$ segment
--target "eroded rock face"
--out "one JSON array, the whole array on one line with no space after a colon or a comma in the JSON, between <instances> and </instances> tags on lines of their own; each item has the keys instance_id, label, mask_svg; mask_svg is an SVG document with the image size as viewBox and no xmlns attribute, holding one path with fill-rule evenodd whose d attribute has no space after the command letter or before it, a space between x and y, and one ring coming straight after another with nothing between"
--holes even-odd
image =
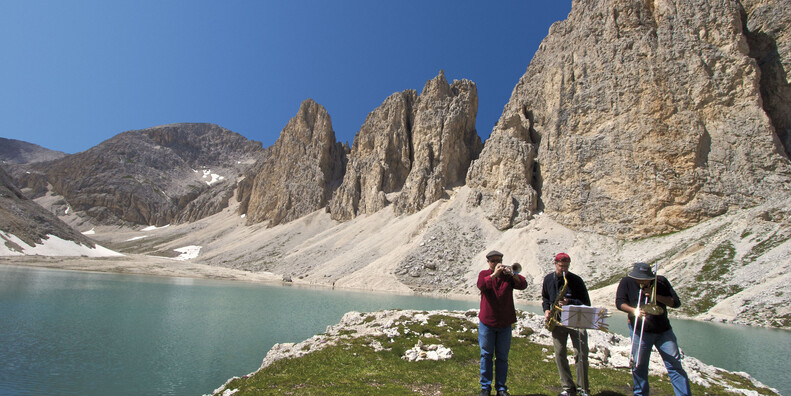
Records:
<instances>
[{"instance_id":1,"label":"eroded rock face","mask_svg":"<svg viewBox=\"0 0 791 396\"><path fill-rule=\"evenodd\" d=\"M427 82L419 97L413 89L393 94L378 108L371 112L356 136L344 181L330 204L330 210L335 220L348 220L359 214L373 213L392 203L398 214L414 213L443 197L447 188L463 184L470 162L477 157L482 145L475 129L475 120L477 113L477 89L473 83L467 80L455 81L449 85L442 71L437 77Z\"/></svg>"},{"instance_id":2,"label":"eroded rock face","mask_svg":"<svg viewBox=\"0 0 791 396\"><path fill-rule=\"evenodd\" d=\"M477 88L473 82L466 80L456 80L449 86L442 71L436 78L427 82L415 105L412 136L413 160L412 167L400 195L395 203L396 213L403 214L415 213L444 196L446 188L464 184L465 177L470 164L480 153L482 145L475 129L475 121L477 114Z\"/></svg>"},{"instance_id":3,"label":"eroded rock face","mask_svg":"<svg viewBox=\"0 0 791 396\"><path fill-rule=\"evenodd\" d=\"M18 186L32 197L38 197L49 191L64 198L68 208L98 224L112 224L125 223L161 226L180 221L193 221L218 212L227 205L235 184L236 177L262 154L261 144L213 124L185 123L159 126L146 129L124 132L88 150L53 161L33 164L15 172Z\"/></svg>"},{"instance_id":4,"label":"eroded rock face","mask_svg":"<svg viewBox=\"0 0 791 396\"><path fill-rule=\"evenodd\" d=\"M761 74L743 28L743 13L738 3L612 0L575 2L567 20L554 24L516 88L478 161L471 168L467 182L478 191L479 202L500 229L519 224L536 210L543 210L563 224L573 228L629 238L676 231L725 212L729 206L750 206L777 192L787 192L790 179L789 162L769 116L762 107ZM492 158L497 151L503 158Z\"/></svg>"},{"instance_id":5,"label":"eroded rock face","mask_svg":"<svg viewBox=\"0 0 791 396\"><path fill-rule=\"evenodd\" d=\"M389 204L387 194L401 191L412 167L412 149L411 138L414 119L413 107L417 100L417 93L413 89L390 95L377 109L370 113L356 136L352 147L343 182L335 194L330 204L330 210L333 219L344 221L352 219L359 214L374 213Z\"/></svg>"},{"instance_id":6,"label":"eroded rock face","mask_svg":"<svg viewBox=\"0 0 791 396\"><path fill-rule=\"evenodd\" d=\"M5 235L0 235L0 243L5 245L10 251L21 251L21 247L6 239L11 235L15 236L30 246L41 244L42 240L54 236L93 248L95 247L95 243L69 226L52 214L22 194L4 168L0 165L0 230Z\"/></svg>"},{"instance_id":7,"label":"eroded rock face","mask_svg":"<svg viewBox=\"0 0 791 396\"><path fill-rule=\"evenodd\" d=\"M745 0L741 2L744 8L742 18L747 39L750 49L750 57L755 59L761 71L760 87L763 101L763 107L770 118L787 155L791 154L791 87L788 80L788 74L791 69L791 7L787 0Z\"/></svg>"},{"instance_id":8,"label":"eroded rock face","mask_svg":"<svg viewBox=\"0 0 791 396\"><path fill-rule=\"evenodd\" d=\"M302 103L298 112L285 127L276 143L268 149L267 158L255 166L255 171L241 182L239 199L243 203L239 210L247 216L248 224L268 221L268 225L272 226L293 220L326 206L333 192L340 182L344 173L346 150L342 145L336 142L329 115L323 107L309 98Z\"/></svg>"}]
</instances>

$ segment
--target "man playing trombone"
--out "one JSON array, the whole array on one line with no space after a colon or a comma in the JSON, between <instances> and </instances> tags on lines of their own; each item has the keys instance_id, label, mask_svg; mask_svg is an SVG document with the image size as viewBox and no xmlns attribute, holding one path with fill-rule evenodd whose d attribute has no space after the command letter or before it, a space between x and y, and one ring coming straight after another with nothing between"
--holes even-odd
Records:
<instances>
[{"instance_id":1,"label":"man playing trombone","mask_svg":"<svg viewBox=\"0 0 791 396\"><path fill-rule=\"evenodd\" d=\"M591 305L589 295L584 282L581 277L568 271L571 260L569 255L565 253L558 253L554 259L555 270L544 277L542 291L542 306L544 310L547 327L552 333L554 348L555 360L559 373L563 389L559 396L585 396L589 395L588 372L588 337L585 329L577 329L560 325L560 308L565 305ZM577 378L577 387L572 377L567 356L567 341L570 336L575 353L575 363Z\"/></svg>"},{"instance_id":2,"label":"man playing trombone","mask_svg":"<svg viewBox=\"0 0 791 396\"><path fill-rule=\"evenodd\" d=\"M681 304L678 296L667 279L652 272L650 265L640 262L634 264L633 269L626 277L622 278L618 286L615 303L618 309L627 313L629 328L632 333L632 348L631 363L634 385L634 395L649 395L648 373L651 350L655 345L662 358L667 370L676 396L691 394L689 379L681 363L681 354L667 315L667 307L678 308Z\"/></svg>"}]
</instances>

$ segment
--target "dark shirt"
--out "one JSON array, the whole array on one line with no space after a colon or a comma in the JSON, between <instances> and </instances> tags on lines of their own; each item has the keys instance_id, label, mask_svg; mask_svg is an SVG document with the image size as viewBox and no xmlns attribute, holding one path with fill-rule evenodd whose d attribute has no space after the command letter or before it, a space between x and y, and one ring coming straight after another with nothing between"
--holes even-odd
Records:
<instances>
[{"instance_id":1,"label":"dark shirt","mask_svg":"<svg viewBox=\"0 0 791 396\"><path fill-rule=\"evenodd\" d=\"M631 307L636 308L640 294L640 287L636 280L630 277L623 277L620 282L617 289L615 302L618 310L624 302ZM658 301L655 303L664 309L663 315L646 315L644 331L650 333L659 333L672 329L668 317L666 305ZM673 300L673 304L672 308L678 308L681 304L678 296L667 279L662 276L657 276L657 289L656 294L663 296L671 296ZM628 323L634 326L642 326L642 319L638 319L635 324L635 316L630 312L628 312ZM648 301L644 298L640 305L643 305Z\"/></svg>"},{"instance_id":2,"label":"dark shirt","mask_svg":"<svg viewBox=\"0 0 791 396\"><path fill-rule=\"evenodd\" d=\"M527 282L523 276L517 274L517 279L504 274L493 278L491 275L494 271L487 269L480 272L478 277L477 286L481 292L481 298L479 316L479 320L487 326L499 328L507 327L517 321L513 297L513 289L522 290L527 289Z\"/></svg>"},{"instance_id":3,"label":"dark shirt","mask_svg":"<svg viewBox=\"0 0 791 396\"><path fill-rule=\"evenodd\" d=\"M565 293L569 299L568 303L571 305L583 305L590 306L591 304L588 292L583 280L577 275L570 272L566 272L566 278L568 282L568 286ZM563 276L559 276L554 272L545 276L542 289L542 306L544 311L550 310L557 297L558 293L564 284Z\"/></svg>"}]
</instances>

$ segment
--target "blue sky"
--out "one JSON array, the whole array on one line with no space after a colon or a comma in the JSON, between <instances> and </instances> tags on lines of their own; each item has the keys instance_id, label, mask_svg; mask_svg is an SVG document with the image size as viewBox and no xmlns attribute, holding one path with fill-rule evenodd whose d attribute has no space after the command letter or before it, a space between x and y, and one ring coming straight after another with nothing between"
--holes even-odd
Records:
<instances>
[{"instance_id":1,"label":"blue sky","mask_svg":"<svg viewBox=\"0 0 791 396\"><path fill-rule=\"evenodd\" d=\"M7 0L0 3L0 137L22 140L67 153L81 152L125 131L178 122L211 122L270 147L304 100L310 97L329 111L338 141L351 143L367 115L392 93L410 89L420 90L443 69L448 80L469 79L477 84L479 99L477 131L485 141L552 22L567 18L572 1L474 1L458 0L344 1L304 0L278 1L189 1L147 0L129 1L85 0L65 1Z\"/></svg>"}]
</instances>

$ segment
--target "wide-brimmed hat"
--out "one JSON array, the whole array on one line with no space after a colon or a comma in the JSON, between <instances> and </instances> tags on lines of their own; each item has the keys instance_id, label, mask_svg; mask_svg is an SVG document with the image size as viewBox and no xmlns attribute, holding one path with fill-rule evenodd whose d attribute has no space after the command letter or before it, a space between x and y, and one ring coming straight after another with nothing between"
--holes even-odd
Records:
<instances>
[{"instance_id":1,"label":"wide-brimmed hat","mask_svg":"<svg viewBox=\"0 0 791 396\"><path fill-rule=\"evenodd\" d=\"M653 280L655 276L651 269L651 266L648 264L643 262L639 262L634 264L633 269L628 276L635 279L640 280Z\"/></svg>"}]
</instances>

